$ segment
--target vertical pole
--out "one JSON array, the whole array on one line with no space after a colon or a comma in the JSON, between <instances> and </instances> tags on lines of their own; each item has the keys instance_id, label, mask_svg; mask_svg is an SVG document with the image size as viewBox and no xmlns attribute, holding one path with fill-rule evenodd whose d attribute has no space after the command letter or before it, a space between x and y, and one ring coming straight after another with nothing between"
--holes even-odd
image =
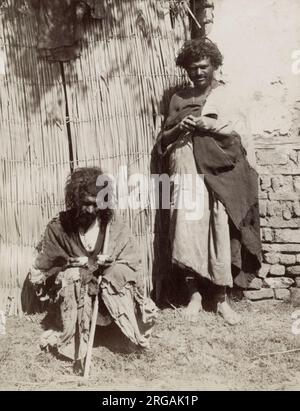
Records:
<instances>
[{"instance_id":1,"label":"vertical pole","mask_svg":"<svg viewBox=\"0 0 300 411\"><path fill-rule=\"evenodd\" d=\"M71 174L74 170L74 159L73 148L71 131L70 122L69 111L68 100L66 82L64 68L64 63L60 61L60 68L63 87L64 92L65 104L65 108L66 126L68 139L69 157L70 164L70 168Z\"/></svg>"}]
</instances>

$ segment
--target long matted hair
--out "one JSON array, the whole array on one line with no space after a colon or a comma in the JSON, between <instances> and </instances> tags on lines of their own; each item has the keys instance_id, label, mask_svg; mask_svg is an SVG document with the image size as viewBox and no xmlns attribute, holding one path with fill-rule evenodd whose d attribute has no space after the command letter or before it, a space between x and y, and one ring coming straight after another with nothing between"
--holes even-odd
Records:
<instances>
[{"instance_id":1,"label":"long matted hair","mask_svg":"<svg viewBox=\"0 0 300 411\"><path fill-rule=\"evenodd\" d=\"M60 213L60 219L66 231L73 231L78 229L77 220L80 213L82 204L84 199L87 195L97 197L98 193L105 187L108 187L112 189L112 183L109 176L105 175L100 167L82 167L84 168L79 168L69 175L65 185L65 197L66 211ZM97 210L101 220L104 224L108 223L113 217L114 213L113 208L109 206L110 202L108 202L108 206ZM99 177L106 183L97 186L97 181ZM108 201L108 194L104 199ZM109 196L113 196L112 191Z\"/></svg>"}]
</instances>

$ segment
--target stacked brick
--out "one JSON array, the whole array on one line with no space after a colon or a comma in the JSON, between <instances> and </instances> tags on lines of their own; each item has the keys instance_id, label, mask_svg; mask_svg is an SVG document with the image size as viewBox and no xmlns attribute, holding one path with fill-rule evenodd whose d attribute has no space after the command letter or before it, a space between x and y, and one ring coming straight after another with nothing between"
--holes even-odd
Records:
<instances>
[{"instance_id":1,"label":"stacked brick","mask_svg":"<svg viewBox=\"0 0 300 411\"><path fill-rule=\"evenodd\" d=\"M300 298L300 144L294 143L256 149L258 169L260 176L260 202L261 232L263 244L263 266L256 281L244 295L251 300L269 299L274 298L281 300L292 300L297 306Z\"/></svg>"}]
</instances>

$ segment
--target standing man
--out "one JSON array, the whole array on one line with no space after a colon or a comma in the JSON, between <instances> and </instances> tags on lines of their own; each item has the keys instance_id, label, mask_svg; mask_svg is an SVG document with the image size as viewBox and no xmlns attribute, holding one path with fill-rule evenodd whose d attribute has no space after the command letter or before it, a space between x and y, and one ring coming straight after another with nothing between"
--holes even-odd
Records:
<instances>
[{"instance_id":1,"label":"standing man","mask_svg":"<svg viewBox=\"0 0 300 411\"><path fill-rule=\"evenodd\" d=\"M70 175L65 187L66 210L62 212L48 224L42 240L38 246L34 265L31 271L31 282L40 288L43 296L47 294L60 306L60 326L46 331L42 337L42 347L54 347L62 354L73 359L76 367L80 366L85 357L89 333L93 299L98 293L100 298L98 321L99 325L106 325L114 320L125 335L136 345L144 348L149 347L149 339L156 313L156 307L150 299L144 298L143 294L140 252L127 226L122 222L114 218L113 211L111 207L112 185L108 177L103 174L100 168L79 168ZM102 279L99 285L99 275Z\"/></svg>"},{"instance_id":2,"label":"standing man","mask_svg":"<svg viewBox=\"0 0 300 411\"><path fill-rule=\"evenodd\" d=\"M191 321L195 321L199 312L202 308L200 285L206 282L211 287L216 311L222 316L227 323L234 325L240 321L240 316L229 306L226 295L226 287L232 287L234 282L239 286L246 288L260 269L261 249L258 204L258 193L257 174L253 167L255 163L254 152L251 148L251 135L247 135L244 116L233 103L234 97L224 84L219 84L215 79L214 72L222 65L223 59L218 47L208 39L194 39L186 42L177 56L176 65L186 70L192 86L181 90L173 95L170 103L168 116L158 142L158 151L168 163L169 175L174 176L192 175L196 177L202 176L202 195L198 200L202 205L203 213L198 219L189 221L185 210L177 206L179 190L174 188L171 195L170 245L171 249L172 263L184 269L189 295L189 303L186 310L186 318Z\"/></svg>"}]
</instances>

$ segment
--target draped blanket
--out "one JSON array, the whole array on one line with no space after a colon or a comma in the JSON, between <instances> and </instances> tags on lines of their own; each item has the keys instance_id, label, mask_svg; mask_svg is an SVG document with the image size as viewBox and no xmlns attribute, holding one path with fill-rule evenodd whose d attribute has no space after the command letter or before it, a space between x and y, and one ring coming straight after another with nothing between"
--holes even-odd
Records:
<instances>
[{"instance_id":1,"label":"draped blanket","mask_svg":"<svg viewBox=\"0 0 300 411\"><path fill-rule=\"evenodd\" d=\"M54 218L47 226L42 239L37 246L37 253L34 265L35 269L43 273L48 278L68 268L68 263L69 259L83 256L89 257L89 271L93 272L95 260L96 256L91 255L85 248L81 242L79 233L75 232L67 232L62 225L62 221L64 217L64 212L58 217ZM107 253L113 261L113 264L118 263L124 264L131 268L132 273L130 279L120 278L111 279L115 288L119 290L129 281L140 282L142 277L141 268L141 260L138 252L136 243L128 227L122 222L118 220L110 223L110 228L109 241ZM80 269L82 273L87 274L87 269Z\"/></svg>"},{"instance_id":2,"label":"draped blanket","mask_svg":"<svg viewBox=\"0 0 300 411\"><path fill-rule=\"evenodd\" d=\"M101 302L99 312L99 325L106 325L113 320L133 343L142 347L149 347L149 339L156 315L157 310L151 299L144 296L143 290L140 254L128 227L121 221L113 221L109 227L109 238L107 252L113 262L107 268L99 268L96 263L96 255L88 253L81 242L79 234L75 232L67 232L63 227L62 223L64 212L59 217L55 218L48 224L43 237L38 246L35 261L30 273L31 282L36 285L44 282L43 295L48 294L59 308L60 317L58 326L53 326L42 335L42 347L55 346L60 353L73 359L83 359L86 353L92 309L92 303L95 295L99 293ZM82 256L89 257L88 268L68 267L68 259ZM99 287L97 279L99 275L103 276ZM101 243L100 234L97 243ZM106 240L102 237L102 243Z\"/></svg>"}]
</instances>

